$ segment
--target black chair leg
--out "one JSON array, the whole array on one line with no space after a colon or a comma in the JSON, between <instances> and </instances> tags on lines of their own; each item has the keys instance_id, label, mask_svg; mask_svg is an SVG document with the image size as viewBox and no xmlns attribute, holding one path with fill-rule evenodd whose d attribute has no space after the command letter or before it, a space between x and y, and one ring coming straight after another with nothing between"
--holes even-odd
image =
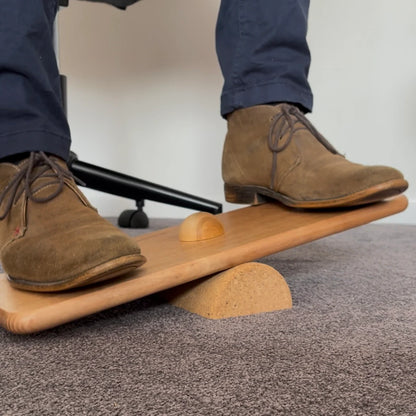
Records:
<instances>
[{"instance_id":1,"label":"black chair leg","mask_svg":"<svg viewBox=\"0 0 416 416\"><path fill-rule=\"evenodd\" d=\"M125 211L119 216L119 224L124 227L139 228L146 228L148 225L147 215L143 212L144 200L150 200L180 207L217 214L222 212L222 204L202 198L166 187L149 182L111 170L80 161L78 159L75 153L71 152L70 158L68 162L69 170L89 188L136 201L137 209Z\"/></svg>"}]
</instances>

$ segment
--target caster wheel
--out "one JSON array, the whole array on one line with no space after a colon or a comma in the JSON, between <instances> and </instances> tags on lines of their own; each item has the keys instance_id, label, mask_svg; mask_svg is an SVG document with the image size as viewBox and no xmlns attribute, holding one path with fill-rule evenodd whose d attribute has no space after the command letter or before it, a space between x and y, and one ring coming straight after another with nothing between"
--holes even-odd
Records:
<instances>
[{"instance_id":1,"label":"caster wheel","mask_svg":"<svg viewBox=\"0 0 416 416\"><path fill-rule=\"evenodd\" d=\"M120 215L118 219L118 226L126 228L148 228L149 224L149 220L145 212L136 210L124 210Z\"/></svg>"}]
</instances>

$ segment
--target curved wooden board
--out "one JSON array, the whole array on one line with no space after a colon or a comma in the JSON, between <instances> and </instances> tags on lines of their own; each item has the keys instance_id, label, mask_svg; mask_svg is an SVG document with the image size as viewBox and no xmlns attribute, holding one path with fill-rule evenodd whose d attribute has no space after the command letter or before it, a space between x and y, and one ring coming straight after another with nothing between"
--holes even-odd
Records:
<instances>
[{"instance_id":1,"label":"curved wooden board","mask_svg":"<svg viewBox=\"0 0 416 416\"><path fill-rule=\"evenodd\" d=\"M271 203L240 209L216 216L224 228L226 234L212 239L194 242L180 242L178 237L179 227L173 227L136 237L148 261L143 267L124 277L85 288L54 294L32 293L14 289L10 286L5 275L0 275L0 325L14 333L33 333L57 326L106 309L206 276L222 271L243 263L247 262L382 218L405 210L408 203L406 196L401 196L394 199L358 208L326 211L305 211L288 208L276 203Z\"/></svg>"}]
</instances>

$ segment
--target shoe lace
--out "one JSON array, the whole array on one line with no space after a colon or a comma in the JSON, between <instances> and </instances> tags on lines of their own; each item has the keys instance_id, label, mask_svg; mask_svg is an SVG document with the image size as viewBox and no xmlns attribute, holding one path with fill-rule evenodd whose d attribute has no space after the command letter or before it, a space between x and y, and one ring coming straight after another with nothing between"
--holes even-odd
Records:
<instances>
[{"instance_id":1,"label":"shoe lace","mask_svg":"<svg viewBox=\"0 0 416 416\"><path fill-rule=\"evenodd\" d=\"M273 187L277 170L277 154L281 152L287 148L291 142L296 132L303 130L307 130L328 150L334 154L340 154L316 129L313 125L297 107L289 104L283 104L281 107L281 111L272 118L272 122L268 136L268 145L273 154L272 166L271 189ZM286 136L286 140L283 142L281 141Z\"/></svg>"},{"instance_id":2,"label":"shoe lace","mask_svg":"<svg viewBox=\"0 0 416 416\"><path fill-rule=\"evenodd\" d=\"M63 191L65 179L75 180L80 183L80 181L68 170L64 168L43 152L31 152L27 162L22 167L19 171L8 184L0 195L0 207L5 200L5 207L3 211L0 215L0 220L6 218L10 211L14 202L18 200L24 192L26 197L34 202L41 203L47 202L53 199ZM58 185L51 193L43 197L36 196L36 193L41 189L50 185ZM40 178L50 178L50 181L44 182L38 187L33 187L34 182ZM23 186L20 185L23 181Z\"/></svg>"}]
</instances>

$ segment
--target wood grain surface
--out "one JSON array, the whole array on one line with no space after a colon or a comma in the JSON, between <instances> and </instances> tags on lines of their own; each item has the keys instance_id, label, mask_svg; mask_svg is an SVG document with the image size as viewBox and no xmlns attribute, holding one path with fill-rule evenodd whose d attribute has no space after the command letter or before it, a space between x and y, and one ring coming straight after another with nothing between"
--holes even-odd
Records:
<instances>
[{"instance_id":1,"label":"wood grain surface","mask_svg":"<svg viewBox=\"0 0 416 416\"><path fill-rule=\"evenodd\" d=\"M147 263L135 272L121 278L92 286L62 293L48 294L26 292L11 288L5 275L0 275L0 325L13 333L31 333L41 331L135 299L228 269L232 267L336 233L403 211L409 203L404 195L391 200L353 209L312 212L287 208L277 203L271 203L240 209L216 216L224 228L225 234L209 240L193 242L181 242L178 237L179 226L165 229L137 237L143 253L148 259Z\"/></svg>"}]
</instances>

